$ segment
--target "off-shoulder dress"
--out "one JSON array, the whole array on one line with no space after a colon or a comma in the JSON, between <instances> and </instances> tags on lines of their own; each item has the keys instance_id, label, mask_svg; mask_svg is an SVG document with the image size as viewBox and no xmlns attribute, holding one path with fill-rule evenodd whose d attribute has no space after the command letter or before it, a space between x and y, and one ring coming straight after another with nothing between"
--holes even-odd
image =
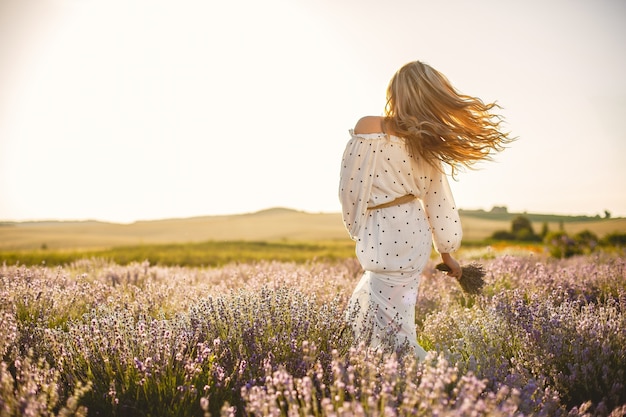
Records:
<instances>
[{"instance_id":1,"label":"off-shoulder dress","mask_svg":"<svg viewBox=\"0 0 626 417\"><path fill-rule=\"evenodd\" d=\"M431 164L410 154L402 138L382 133L356 134L350 129L350 137L343 155L340 176L339 196L342 207L343 222L351 238L356 241L356 256L365 271L351 296L347 313L358 339L365 338L373 348L392 340L398 346L407 343L421 360L427 354L417 341L415 321L415 307L421 275L429 259L433 244L439 253L455 252L459 247L462 237L461 223L446 175ZM407 195L413 195L417 199L381 208L375 208Z\"/></svg>"}]
</instances>

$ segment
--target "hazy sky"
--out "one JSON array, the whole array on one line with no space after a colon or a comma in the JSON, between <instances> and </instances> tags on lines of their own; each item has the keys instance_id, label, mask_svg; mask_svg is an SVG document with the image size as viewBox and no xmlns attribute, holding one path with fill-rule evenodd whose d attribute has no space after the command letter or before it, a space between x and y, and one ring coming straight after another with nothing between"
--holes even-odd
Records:
<instances>
[{"instance_id":1,"label":"hazy sky","mask_svg":"<svg viewBox=\"0 0 626 417\"><path fill-rule=\"evenodd\" d=\"M382 115L386 84L395 71L406 62L421 59L444 73L461 92L500 103L508 127L520 139L491 163L480 163L480 171L464 171L452 185L458 207L471 209L505 205L512 211L596 215L608 210L615 216L626 216L626 47L626 2L619 0L474 0L263 0L216 1L204 0L0 0L0 220L53 219L94 219L121 222L148 219L248 212L279 206L309 211L339 212L337 191L340 160L350 129L362 115Z\"/></svg>"}]
</instances>

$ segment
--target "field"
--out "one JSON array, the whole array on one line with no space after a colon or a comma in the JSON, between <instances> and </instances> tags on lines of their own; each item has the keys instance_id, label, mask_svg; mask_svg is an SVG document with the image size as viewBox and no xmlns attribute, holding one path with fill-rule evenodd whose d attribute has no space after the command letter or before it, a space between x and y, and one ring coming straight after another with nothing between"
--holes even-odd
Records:
<instances>
[{"instance_id":1,"label":"field","mask_svg":"<svg viewBox=\"0 0 626 417\"><path fill-rule=\"evenodd\" d=\"M283 261L332 260L343 259L353 256L354 244L348 238L338 213L309 213L277 208L242 215L216 216L138 222L130 224L116 224L91 221L73 222L42 222L0 223L0 262L27 264L64 265L83 258L102 258L121 264L148 260L153 264L176 266L217 266L232 262L247 262L269 259ZM492 246L502 252L502 243L486 241L495 231L510 229L510 221L518 214L477 211L461 211L465 248ZM545 223L552 231L563 230L571 235L587 229L601 238L609 233L626 233L626 218L609 219L533 214L529 214L537 233ZM542 246L536 244L529 250L542 251Z\"/></svg>"},{"instance_id":2,"label":"field","mask_svg":"<svg viewBox=\"0 0 626 417\"><path fill-rule=\"evenodd\" d=\"M345 237L328 239L338 220L330 215L311 215L318 227L302 228L303 213L279 209L216 222L224 227L223 236L241 238L237 241L206 240L204 233L190 234L177 243L166 243L174 229L191 233L208 219L166 220L157 234L155 224L135 226L143 231L112 249L115 228L132 225L102 225L101 236L111 236L107 244L71 248L83 235L64 223L22 227L43 227L30 237L40 241L45 227L50 248L0 253L0 390L0 416L208 416L607 416L618 417L626 414L626 255L622 248L564 259L549 258L539 247L489 247L472 244L458 254L463 263L478 261L487 268L486 286L480 296L465 295L454 280L435 270L435 256L424 271L416 308L416 324L420 343L431 352L427 360L419 363L401 351L372 351L356 343L345 316L346 303L362 271L352 256L353 246ZM252 216L263 221L254 240L236 233ZM506 229L507 221L481 218L480 213L465 223L476 226L491 221ZM564 227L583 224L606 227L611 221L570 221ZM37 254L60 261L42 263L38 257L24 259ZM185 230L180 224L199 222ZM328 216L324 227L317 216ZM127 229L117 237L128 239Z\"/></svg>"},{"instance_id":3,"label":"field","mask_svg":"<svg viewBox=\"0 0 626 417\"><path fill-rule=\"evenodd\" d=\"M152 244L191 243L205 241L310 241L346 239L346 233L338 213L313 214L286 209L271 209L255 213L235 215L198 217L192 218L149 221L141 221L130 224L119 224L90 221L74 222L33 222L0 224L0 250L29 250L41 248L44 244L48 249L97 249L133 245Z\"/></svg>"},{"instance_id":4,"label":"field","mask_svg":"<svg viewBox=\"0 0 626 417\"><path fill-rule=\"evenodd\" d=\"M49 250L108 249L112 247L216 241L310 242L325 241L347 241L347 235L338 213L310 213L277 208L254 213L223 216L214 216L137 222L130 224L117 224L92 221L70 222L42 222L0 223L0 251L31 250L45 248ZM528 214L537 233L545 221L551 230L558 230L562 227L567 232L573 234L589 229L600 237L612 232L626 232L626 218L602 219L591 217L580 217ZM510 229L510 222L516 213L495 213L479 211L461 211L465 242L481 241L489 237L494 231Z\"/></svg>"},{"instance_id":5,"label":"field","mask_svg":"<svg viewBox=\"0 0 626 417\"><path fill-rule=\"evenodd\" d=\"M481 296L465 296L453 280L434 270L434 259L425 272L415 312L420 343L433 353L425 362L415 363L411 356L356 347L344 317L344 307L361 271L353 259L330 262L273 262L233 263L215 268L167 267L138 263L122 266L100 260L82 260L60 268L7 266L0 268L0 408L2 415L179 416L227 415L402 416L545 416L622 415L626 410L626 291L624 255L607 253L560 260L544 258L539 255L481 257L488 271L486 288Z\"/></svg>"}]
</instances>

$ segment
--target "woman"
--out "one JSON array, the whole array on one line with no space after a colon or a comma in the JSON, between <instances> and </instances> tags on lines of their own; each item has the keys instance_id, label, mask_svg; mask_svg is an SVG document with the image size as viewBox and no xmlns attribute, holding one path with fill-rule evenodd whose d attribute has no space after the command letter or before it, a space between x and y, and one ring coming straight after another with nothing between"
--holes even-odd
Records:
<instances>
[{"instance_id":1,"label":"woman","mask_svg":"<svg viewBox=\"0 0 626 417\"><path fill-rule=\"evenodd\" d=\"M368 116L360 119L353 130L343 156L339 192L344 223L352 239L356 241L356 255L365 272L352 294L348 311L357 340L366 340L370 346L398 348L408 344L421 360L427 354L417 341L415 322L415 306L421 274L430 257L433 242L444 263L450 267L449 275L459 279L463 271L451 254L461 245L462 231L459 216L443 167L447 164L453 175L461 166L469 167L475 162L490 158L491 151L501 151L510 138L500 130L500 117L490 112L497 104L485 104L479 99L458 93L444 76L428 65L418 61L406 64L392 78L388 87L384 117Z\"/></svg>"}]
</instances>

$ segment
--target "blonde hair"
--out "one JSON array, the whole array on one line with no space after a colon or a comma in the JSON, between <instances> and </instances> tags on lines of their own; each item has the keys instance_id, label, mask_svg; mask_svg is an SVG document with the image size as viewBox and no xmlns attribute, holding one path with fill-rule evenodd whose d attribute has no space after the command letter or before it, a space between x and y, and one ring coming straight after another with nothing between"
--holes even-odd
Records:
<instances>
[{"instance_id":1,"label":"blonde hair","mask_svg":"<svg viewBox=\"0 0 626 417\"><path fill-rule=\"evenodd\" d=\"M391 128L394 134L405 138L410 152L415 156L421 156L433 165L438 166L437 160L451 166L453 176L460 167L470 167L478 161L491 159L492 152L498 152L504 149L504 145L512 141L508 134L500 130L502 118L490 111L500 107L495 103L486 104L478 98L459 94L445 76L425 63L416 61L404 65L391 79L387 89L387 102L385 108L385 125Z\"/></svg>"}]
</instances>

